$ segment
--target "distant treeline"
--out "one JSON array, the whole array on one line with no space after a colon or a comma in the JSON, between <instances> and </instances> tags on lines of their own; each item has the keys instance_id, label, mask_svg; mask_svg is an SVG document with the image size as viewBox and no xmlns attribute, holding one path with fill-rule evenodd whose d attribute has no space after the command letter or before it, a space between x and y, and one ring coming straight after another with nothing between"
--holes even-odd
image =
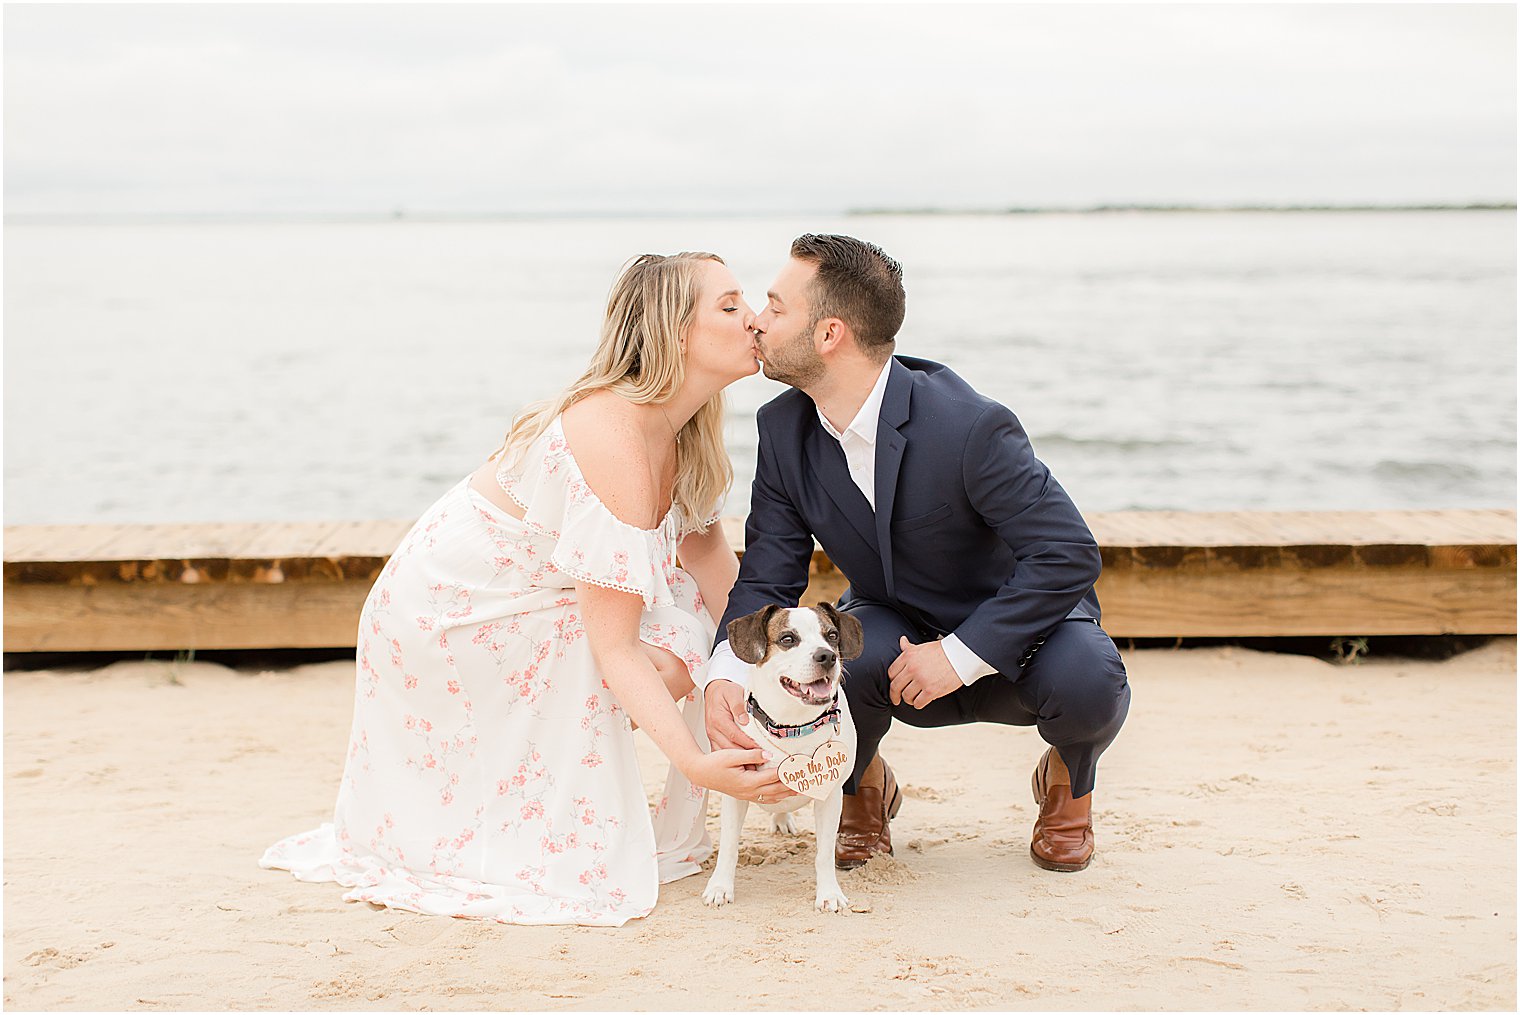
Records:
<instances>
[{"instance_id":1,"label":"distant treeline","mask_svg":"<svg viewBox=\"0 0 1520 1015\"><path fill-rule=\"evenodd\" d=\"M1433 204L1246 204L1224 205L1172 204L1105 204L1082 206L1039 206L996 208L969 208L961 209L926 207L849 209L846 214L854 216L885 215L1006 215L1029 214L1083 214L1129 212L1299 212L1472 211L1516 210L1516 203Z\"/></svg>"},{"instance_id":2,"label":"distant treeline","mask_svg":"<svg viewBox=\"0 0 1520 1015\"><path fill-rule=\"evenodd\" d=\"M454 222L575 220L656 218L663 219L765 218L811 215L880 216L998 216L1007 215L1202 212L1329 212L1454 211L1515 211L1517 206L1514 202L1455 204L1299 204L1295 205L1251 204L1219 205L1185 204L1101 204L1082 206L1018 206L999 208L905 207L863 207L843 210L805 209L788 211L764 210L631 212L624 210L577 211L487 211L453 212L396 208L386 212L176 212L126 213L6 213L2 220L9 225L125 225L163 223L189 224L285 223Z\"/></svg>"}]
</instances>

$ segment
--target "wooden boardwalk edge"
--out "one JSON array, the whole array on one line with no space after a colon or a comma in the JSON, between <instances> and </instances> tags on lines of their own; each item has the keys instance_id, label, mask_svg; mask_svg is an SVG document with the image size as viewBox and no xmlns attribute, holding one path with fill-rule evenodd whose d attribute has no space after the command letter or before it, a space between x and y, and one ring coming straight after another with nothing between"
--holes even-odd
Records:
<instances>
[{"instance_id":1,"label":"wooden boardwalk edge","mask_svg":"<svg viewBox=\"0 0 1520 1015\"><path fill-rule=\"evenodd\" d=\"M1105 570L1098 586L1106 629L1117 638L1516 633L1516 512L1496 511L1235 513L1136 512L1092 515L1088 519L1102 549ZM7 652L352 647L364 598L410 521L272 524L39 526L5 528L4 648ZM837 597L845 582L820 550L815 552L807 602ZM724 519L725 533L742 553L742 522Z\"/></svg>"}]
</instances>

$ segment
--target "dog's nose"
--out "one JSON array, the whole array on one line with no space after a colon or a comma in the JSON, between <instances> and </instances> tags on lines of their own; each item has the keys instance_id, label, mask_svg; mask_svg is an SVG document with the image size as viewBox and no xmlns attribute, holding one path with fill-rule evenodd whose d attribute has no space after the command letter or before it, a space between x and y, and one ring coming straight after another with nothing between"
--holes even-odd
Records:
<instances>
[{"instance_id":1,"label":"dog's nose","mask_svg":"<svg viewBox=\"0 0 1520 1015\"><path fill-rule=\"evenodd\" d=\"M813 661L817 664L824 667L830 667L835 663L837 656L835 652L826 648L821 648L813 654Z\"/></svg>"}]
</instances>

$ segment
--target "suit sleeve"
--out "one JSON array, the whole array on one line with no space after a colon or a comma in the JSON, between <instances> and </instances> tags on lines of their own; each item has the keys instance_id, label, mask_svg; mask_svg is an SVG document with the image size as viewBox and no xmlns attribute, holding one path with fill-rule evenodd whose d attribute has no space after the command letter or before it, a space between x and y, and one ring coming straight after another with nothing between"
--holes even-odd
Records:
<instances>
[{"instance_id":1,"label":"suit sleeve","mask_svg":"<svg viewBox=\"0 0 1520 1015\"><path fill-rule=\"evenodd\" d=\"M1018 661L1036 639L1066 617L1091 589L1102 569L1099 548L1084 520L1060 484L1037 458L1015 414L999 404L989 407L972 426L962 459L962 475L968 499L983 519L1013 551L1014 569L994 596L980 604L954 633L968 648L1004 673L1016 673Z\"/></svg>"},{"instance_id":2,"label":"suit sleeve","mask_svg":"<svg viewBox=\"0 0 1520 1015\"><path fill-rule=\"evenodd\" d=\"M752 486L750 511L745 525L745 549L738 578L729 598L726 611L719 625L715 645L726 641L728 623L771 604L792 607L797 605L807 585L813 548L813 537L807 524L786 492L773 439L762 416L758 421L759 434L756 471ZM786 453L800 454L795 447Z\"/></svg>"}]
</instances>

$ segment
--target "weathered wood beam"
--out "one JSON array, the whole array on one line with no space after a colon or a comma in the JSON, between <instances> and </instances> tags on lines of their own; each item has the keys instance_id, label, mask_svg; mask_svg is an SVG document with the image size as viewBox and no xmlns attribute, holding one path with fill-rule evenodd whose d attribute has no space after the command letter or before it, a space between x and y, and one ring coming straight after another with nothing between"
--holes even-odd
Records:
<instances>
[{"instance_id":1,"label":"weathered wood beam","mask_svg":"<svg viewBox=\"0 0 1520 1015\"><path fill-rule=\"evenodd\" d=\"M7 586L5 606L5 651L122 651L348 647L355 646L359 615L370 585L363 582L293 582L282 584L132 584Z\"/></svg>"},{"instance_id":2,"label":"weathered wood beam","mask_svg":"<svg viewBox=\"0 0 1520 1015\"><path fill-rule=\"evenodd\" d=\"M1164 637L1516 633L1515 513L1511 511L1418 512L1185 513L1177 512L1094 514L1088 519L1103 551L1104 572L1098 587L1107 629L1116 637ZM142 650L353 646L362 600L411 523L405 521L274 524L45 526L5 528L5 651ZM836 598L846 581L821 551L815 551L805 603ZM742 554L742 523L725 518L725 534Z\"/></svg>"}]
</instances>

